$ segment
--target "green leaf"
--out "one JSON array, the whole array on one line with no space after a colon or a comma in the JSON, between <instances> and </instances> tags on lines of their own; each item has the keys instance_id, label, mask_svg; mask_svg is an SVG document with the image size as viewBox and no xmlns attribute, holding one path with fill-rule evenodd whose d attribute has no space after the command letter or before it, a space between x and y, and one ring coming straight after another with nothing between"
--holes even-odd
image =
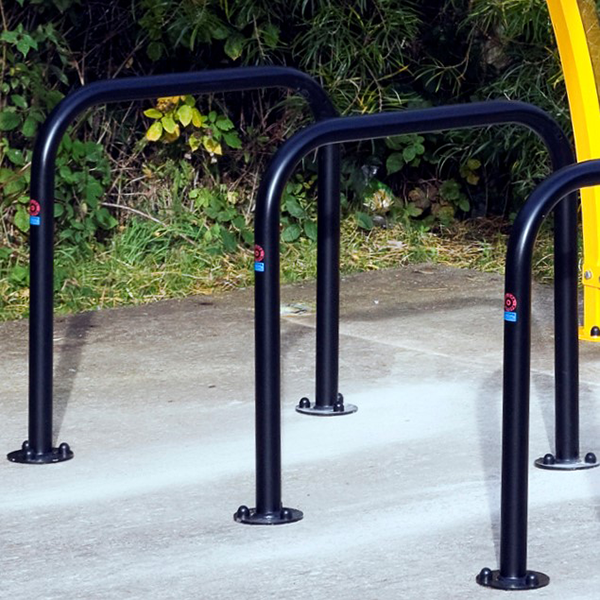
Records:
<instances>
[{"instance_id":1,"label":"green leaf","mask_svg":"<svg viewBox=\"0 0 600 600\"><path fill-rule=\"evenodd\" d=\"M212 38L216 40L223 40L227 39L230 34L230 30L226 26L222 25L217 25L212 28L211 33Z\"/></svg>"},{"instance_id":2,"label":"green leaf","mask_svg":"<svg viewBox=\"0 0 600 600\"><path fill-rule=\"evenodd\" d=\"M394 152L387 157L386 164L386 168L388 175L390 175L401 170L405 163L404 159L402 154L398 152Z\"/></svg>"},{"instance_id":3,"label":"green leaf","mask_svg":"<svg viewBox=\"0 0 600 600\"><path fill-rule=\"evenodd\" d=\"M234 128L234 125L232 121L226 117L222 116L219 116L216 121L216 126L220 129L224 131L228 131Z\"/></svg>"},{"instance_id":4,"label":"green leaf","mask_svg":"<svg viewBox=\"0 0 600 600\"><path fill-rule=\"evenodd\" d=\"M263 32L263 39L266 45L271 48L275 48L279 42L280 30L275 24L269 23L264 27Z\"/></svg>"},{"instance_id":5,"label":"green leaf","mask_svg":"<svg viewBox=\"0 0 600 600\"><path fill-rule=\"evenodd\" d=\"M26 36L19 40L16 45L17 49L22 53L25 58L32 48L37 49L37 43L30 36Z\"/></svg>"},{"instance_id":6,"label":"green leaf","mask_svg":"<svg viewBox=\"0 0 600 600\"><path fill-rule=\"evenodd\" d=\"M302 231L299 225L293 224L285 228L282 233L281 238L284 242L293 242L299 238Z\"/></svg>"},{"instance_id":7,"label":"green leaf","mask_svg":"<svg viewBox=\"0 0 600 600\"><path fill-rule=\"evenodd\" d=\"M305 212L294 197L288 197L285 203L286 209L289 214L296 218L302 218L306 216Z\"/></svg>"},{"instance_id":8,"label":"green leaf","mask_svg":"<svg viewBox=\"0 0 600 600\"><path fill-rule=\"evenodd\" d=\"M367 230L371 230L374 225L372 218L368 214L361 212L356 212L355 217L357 224L360 228Z\"/></svg>"},{"instance_id":9,"label":"green leaf","mask_svg":"<svg viewBox=\"0 0 600 600\"><path fill-rule=\"evenodd\" d=\"M157 109L155 108L151 108L144 111L143 114L148 117L151 118L155 119L159 119L163 117L163 113Z\"/></svg>"},{"instance_id":10,"label":"green leaf","mask_svg":"<svg viewBox=\"0 0 600 600\"><path fill-rule=\"evenodd\" d=\"M176 130L176 124L172 117L168 116L164 116L161 120L161 123L165 131L166 131L171 134L173 134Z\"/></svg>"},{"instance_id":11,"label":"green leaf","mask_svg":"<svg viewBox=\"0 0 600 600\"><path fill-rule=\"evenodd\" d=\"M20 95L16 94L14 94L10 96L12 103L16 106L23 109L27 108L27 103L24 97Z\"/></svg>"},{"instance_id":12,"label":"green leaf","mask_svg":"<svg viewBox=\"0 0 600 600\"><path fill-rule=\"evenodd\" d=\"M418 207L413 203L411 202L406 205L405 211L408 217L416 217L420 216L423 212L423 209Z\"/></svg>"},{"instance_id":13,"label":"green leaf","mask_svg":"<svg viewBox=\"0 0 600 600\"><path fill-rule=\"evenodd\" d=\"M5 41L12 44L15 44L19 38L19 36L18 32L14 31L4 31L0 36L0 40Z\"/></svg>"},{"instance_id":14,"label":"green leaf","mask_svg":"<svg viewBox=\"0 0 600 600\"><path fill-rule=\"evenodd\" d=\"M417 154L416 150L414 146L410 146L405 148L404 149L402 155L406 163L410 163L416 156Z\"/></svg>"},{"instance_id":15,"label":"green leaf","mask_svg":"<svg viewBox=\"0 0 600 600\"><path fill-rule=\"evenodd\" d=\"M236 238L233 234L223 227L220 232L221 239L223 243L224 248L226 252L234 252L237 248L237 242Z\"/></svg>"},{"instance_id":16,"label":"green leaf","mask_svg":"<svg viewBox=\"0 0 600 600\"><path fill-rule=\"evenodd\" d=\"M237 33L235 33L228 37L226 42L224 48L225 53L234 61L238 59L241 55L246 41L244 37Z\"/></svg>"},{"instance_id":17,"label":"green leaf","mask_svg":"<svg viewBox=\"0 0 600 600\"><path fill-rule=\"evenodd\" d=\"M85 193L85 198L87 203L93 208L97 207L99 198L102 196L104 191L102 186L95 178L91 178L86 184Z\"/></svg>"},{"instance_id":18,"label":"green leaf","mask_svg":"<svg viewBox=\"0 0 600 600\"><path fill-rule=\"evenodd\" d=\"M9 160L16 166L22 166L26 163L22 151L15 149L10 148L6 150L6 155Z\"/></svg>"},{"instance_id":19,"label":"green leaf","mask_svg":"<svg viewBox=\"0 0 600 600\"><path fill-rule=\"evenodd\" d=\"M106 208L103 207L94 214L99 225L105 230L109 230L115 227L119 223L109 212ZM74 226L76 223L71 224Z\"/></svg>"},{"instance_id":20,"label":"green leaf","mask_svg":"<svg viewBox=\"0 0 600 600\"><path fill-rule=\"evenodd\" d=\"M470 209L470 204L467 198L465 197L461 197L458 203L458 207L464 212L468 212Z\"/></svg>"},{"instance_id":21,"label":"green leaf","mask_svg":"<svg viewBox=\"0 0 600 600\"><path fill-rule=\"evenodd\" d=\"M481 167L481 163L478 159L474 159L472 158L467 161L467 167L471 170L475 170Z\"/></svg>"},{"instance_id":22,"label":"green leaf","mask_svg":"<svg viewBox=\"0 0 600 600\"><path fill-rule=\"evenodd\" d=\"M23 206L19 206L15 214L14 219L14 223L17 228L21 231L25 233L29 231L30 225L29 219L29 215L27 211Z\"/></svg>"},{"instance_id":23,"label":"green leaf","mask_svg":"<svg viewBox=\"0 0 600 600\"><path fill-rule=\"evenodd\" d=\"M305 233L310 240L315 241L317 240L317 224L313 221L308 220L304 222L304 229Z\"/></svg>"},{"instance_id":24,"label":"green leaf","mask_svg":"<svg viewBox=\"0 0 600 600\"><path fill-rule=\"evenodd\" d=\"M184 127L190 124L191 120L192 122L193 114L192 109L189 105L185 104L178 108L177 113L177 117L181 123Z\"/></svg>"},{"instance_id":25,"label":"green leaf","mask_svg":"<svg viewBox=\"0 0 600 600\"><path fill-rule=\"evenodd\" d=\"M161 136L163 131L163 127L161 122L157 121L153 123L147 131L146 134L147 139L151 141L155 141L159 140Z\"/></svg>"},{"instance_id":26,"label":"green leaf","mask_svg":"<svg viewBox=\"0 0 600 600\"><path fill-rule=\"evenodd\" d=\"M406 141L404 136L393 136L385 139L385 145L389 148L393 150L398 151L402 149L406 145Z\"/></svg>"},{"instance_id":27,"label":"green leaf","mask_svg":"<svg viewBox=\"0 0 600 600\"><path fill-rule=\"evenodd\" d=\"M13 111L9 110L5 110L0 112L0 131L11 131L15 129L19 126L21 121L19 116Z\"/></svg>"},{"instance_id":28,"label":"green leaf","mask_svg":"<svg viewBox=\"0 0 600 600\"><path fill-rule=\"evenodd\" d=\"M159 42L152 41L148 46L146 50L147 56L153 61L158 61L161 57L163 53L163 45Z\"/></svg>"},{"instance_id":29,"label":"green leaf","mask_svg":"<svg viewBox=\"0 0 600 600\"><path fill-rule=\"evenodd\" d=\"M10 270L9 279L12 283L17 285L24 286L28 285L29 275L29 270L27 267L20 265L16 265Z\"/></svg>"},{"instance_id":30,"label":"green leaf","mask_svg":"<svg viewBox=\"0 0 600 600\"><path fill-rule=\"evenodd\" d=\"M231 148L235 149L239 149L242 147L242 143L240 139L237 134L233 132L223 134L223 138L226 144Z\"/></svg>"}]
</instances>

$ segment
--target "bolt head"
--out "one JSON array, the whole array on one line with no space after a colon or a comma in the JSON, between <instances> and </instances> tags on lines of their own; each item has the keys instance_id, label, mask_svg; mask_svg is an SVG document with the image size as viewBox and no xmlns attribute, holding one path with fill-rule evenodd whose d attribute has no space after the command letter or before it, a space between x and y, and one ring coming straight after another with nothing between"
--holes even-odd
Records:
<instances>
[{"instance_id":1,"label":"bolt head","mask_svg":"<svg viewBox=\"0 0 600 600\"><path fill-rule=\"evenodd\" d=\"M539 582L538 578L536 574L531 572L526 575L526 582L528 586L533 587L537 586Z\"/></svg>"},{"instance_id":2,"label":"bolt head","mask_svg":"<svg viewBox=\"0 0 600 600\"><path fill-rule=\"evenodd\" d=\"M549 453L543 457L543 464L548 465L554 465L556 461L554 455L553 455Z\"/></svg>"},{"instance_id":3,"label":"bolt head","mask_svg":"<svg viewBox=\"0 0 600 600\"><path fill-rule=\"evenodd\" d=\"M309 399L305 397L303 397L299 402L299 407L303 409L307 409L310 408L311 404Z\"/></svg>"},{"instance_id":4,"label":"bolt head","mask_svg":"<svg viewBox=\"0 0 600 600\"><path fill-rule=\"evenodd\" d=\"M593 276L592 272L588 270L586 270L584 274L584 278L587 280L591 279Z\"/></svg>"}]
</instances>

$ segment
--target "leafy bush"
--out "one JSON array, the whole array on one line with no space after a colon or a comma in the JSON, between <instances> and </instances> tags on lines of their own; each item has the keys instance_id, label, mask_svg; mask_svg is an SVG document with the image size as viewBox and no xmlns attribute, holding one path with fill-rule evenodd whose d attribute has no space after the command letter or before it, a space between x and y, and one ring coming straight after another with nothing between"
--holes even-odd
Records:
<instances>
[{"instance_id":1,"label":"leafy bush","mask_svg":"<svg viewBox=\"0 0 600 600\"><path fill-rule=\"evenodd\" d=\"M303 69L321 82L341 114L357 114L505 97L531 102L551 112L568 129L568 113L562 77L545 0L378 0L290 2L258 0L149 0L83 3L78 0L1 0L3 26L0 42L0 189L2 256L17 268L28 230L27 205L32 143L40 123L65 94L84 83L103 78L174 71L262 64L282 64ZM123 231L132 215L170 225L177 240L206 245L212 254L251 244L251 215L260 176L276 146L310 119L304 103L291 93L273 90L197 98L181 96L157 100L151 108L137 104L97 109L79 120L62 143L58 157L56 216L59 242L88 250L107 241L113 231ZM413 135L346 146L343 157L343 208L363 230L409 220L432 229L461 217L513 214L535 182L549 171L544 148L534 136L512 128L444 134ZM288 184L282 206L282 239L293 244L301 238L315 239L315 164L307 158L299 174Z\"/></svg>"}]
</instances>

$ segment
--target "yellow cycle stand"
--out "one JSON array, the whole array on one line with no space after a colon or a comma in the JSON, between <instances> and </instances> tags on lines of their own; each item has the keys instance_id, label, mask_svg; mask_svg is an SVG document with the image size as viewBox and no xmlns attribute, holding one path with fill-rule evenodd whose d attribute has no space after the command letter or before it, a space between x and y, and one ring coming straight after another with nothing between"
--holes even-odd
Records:
<instances>
[{"instance_id":1,"label":"yellow cycle stand","mask_svg":"<svg viewBox=\"0 0 600 600\"><path fill-rule=\"evenodd\" d=\"M595 0L547 0L548 5L558 45L568 96L578 161L600 158L600 26ZM580 329L580 339L600 342L600 187L581 190L583 231L584 259L582 272L584 295L583 325Z\"/></svg>"}]
</instances>

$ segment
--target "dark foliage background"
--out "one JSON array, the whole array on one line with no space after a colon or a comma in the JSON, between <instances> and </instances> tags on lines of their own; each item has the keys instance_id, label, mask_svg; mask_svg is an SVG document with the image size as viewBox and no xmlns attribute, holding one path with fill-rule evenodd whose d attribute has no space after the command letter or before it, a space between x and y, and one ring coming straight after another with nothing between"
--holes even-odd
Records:
<instances>
[{"instance_id":1,"label":"dark foliage background","mask_svg":"<svg viewBox=\"0 0 600 600\"><path fill-rule=\"evenodd\" d=\"M304 70L320 81L342 114L358 114L497 98L529 101L551 112L570 132L566 99L558 57L544 0L355 0L351 2L316 0L116 0L111 2L70 0L0 0L2 32L0 36L0 222L0 260L8 261L8 275L16 286L25 282L26 272L19 262L29 226L26 212L31 148L39 124L58 101L71 90L97 79L259 64L289 65ZM144 135L154 119L143 114L156 102L92 109L71 129L60 150L57 183L57 222L60 242L90 251L124 229L132 216L142 214L172 225L175 236L205 245L210 253L230 252L251 242L250 222L258 179L275 147L310 120L302 101L282 91L198 97L194 104L205 121L200 128L177 118L176 110L186 102L182 98L158 113L157 121L172 109L177 130L162 133L161 141L151 143ZM439 135L409 136L348 146L344 150L344 213L354 216L360 228L402 220L431 229L463 218L499 215L507 219L518 207L532 186L549 171L543 146L528 132L506 128ZM314 166L309 159L287 189L283 215L284 241L293 242L304 235L314 240ZM240 140L228 143L222 139L227 130Z\"/></svg>"}]
</instances>

